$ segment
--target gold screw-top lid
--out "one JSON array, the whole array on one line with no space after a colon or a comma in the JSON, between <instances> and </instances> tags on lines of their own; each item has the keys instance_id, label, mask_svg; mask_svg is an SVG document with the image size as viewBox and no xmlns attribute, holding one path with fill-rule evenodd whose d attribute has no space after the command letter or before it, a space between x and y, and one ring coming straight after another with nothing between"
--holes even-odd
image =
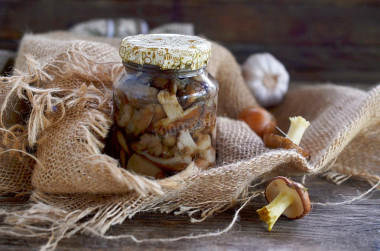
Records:
<instances>
[{"instance_id":1,"label":"gold screw-top lid","mask_svg":"<svg viewBox=\"0 0 380 251\"><path fill-rule=\"evenodd\" d=\"M138 35L125 37L121 43L119 52L121 57L124 62L130 62L141 65L155 65L164 70L171 69L184 69L195 70L200 69L206 66L211 55L211 43L205 39L195 36L172 34L149 34L147 35Z\"/></svg>"}]
</instances>

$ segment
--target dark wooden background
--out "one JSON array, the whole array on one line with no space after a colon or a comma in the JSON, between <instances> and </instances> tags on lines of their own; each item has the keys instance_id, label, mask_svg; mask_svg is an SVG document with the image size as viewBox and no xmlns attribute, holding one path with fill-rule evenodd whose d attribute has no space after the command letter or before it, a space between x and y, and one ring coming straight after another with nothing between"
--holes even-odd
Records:
<instances>
[{"instance_id":1,"label":"dark wooden background","mask_svg":"<svg viewBox=\"0 0 380 251\"><path fill-rule=\"evenodd\" d=\"M58 29L66 29L79 22L94 18L139 17L145 19L151 28L169 22L194 22L196 32L222 43L232 50L241 63L251 53L267 51L272 53L284 63L290 72L292 80L301 81L331 81L341 83L363 83L374 84L380 81L380 0L237 0L233 1L223 0L164 0L146 0L141 1L127 0L84 0L80 1L72 0L59 1L49 0L0 0L0 49L16 50L19 40L23 33L29 31L38 33Z\"/></svg>"}]
</instances>

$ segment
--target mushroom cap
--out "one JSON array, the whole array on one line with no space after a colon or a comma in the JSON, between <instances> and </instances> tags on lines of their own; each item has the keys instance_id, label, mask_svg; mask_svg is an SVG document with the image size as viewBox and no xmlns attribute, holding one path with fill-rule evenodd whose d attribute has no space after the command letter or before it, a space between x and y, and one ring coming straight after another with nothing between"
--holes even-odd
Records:
<instances>
[{"instance_id":1,"label":"mushroom cap","mask_svg":"<svg viewBox=\"0 0 380 251\"><path fill-rule=\"evenodd\" d=\"M282 213L288 218L293 219L298 219L303 217L309 213L311 209L310 198L309 200L309 195L306 188L302 185L296 182L290 180L285 177L281 176L277 176L269 180L266 186L265 192L265 196L268 203L269 203L276 198L278 194L286 189L293 197L294 199L293 203Z\"/></svg>"}]
</instances>

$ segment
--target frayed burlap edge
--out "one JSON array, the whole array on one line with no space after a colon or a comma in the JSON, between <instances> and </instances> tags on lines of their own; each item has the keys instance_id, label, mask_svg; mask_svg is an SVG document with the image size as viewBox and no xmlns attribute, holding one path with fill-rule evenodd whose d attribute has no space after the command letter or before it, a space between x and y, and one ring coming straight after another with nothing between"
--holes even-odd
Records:
<instances>
[{"instance_id":1,"label":"frayed burlap edge","mask_svg":"<svg viewBox=\"0 0 380 251\"><path fill-rule=\"evenodd\" d=\"M45 69L47 66L42 66L30 56L26 55L29 72L25 73L18 71L11 77L2 77L0 81L12 83L12 88L7 95L1 108L0 119L3 132L6 138L13 137L15 140L7 142L4 148L8 150L0 152L0 154L4 154L8 152L19 152L18 158L24 158L25 162L28 157L34 159L40 168L44 169L43 164L37 158L26 151L25 140L25 135L27 135L27 143L29 147L33 147L37 143L37 139L42 131L48 127L60 122L65 117L65 110L75 106L80 106L85 107L88 102L93 103L94 108L91 121L88 125L82 125L86 136L86 148L91 156L100 154L100 150L105 145L98 139L105 139L112 121L110 118L106 118L99 112L109 103L110 95L106 96L102 91L91 85L87 87L84 83L78 90L67 90L59 88L39 88L41 82L54 79ZM4 128L4 116L7 106L16 95L18 99L27 100L30 105L30 115L26 125L13 125L10 129ZM160 186L154 181L130 173L125 171L123 174L124 181L127 186L128 190L135 191L142 195L149 193L162 193ZM103 164L110 167L114 172L115 177L120 176L120 170L118 167L118 163L110 158L106 158ZM67 72L67 67L63 66L61 61L50 63L48 70L53 70L59 74L64 74L63 69ZM21 136L17 137L13 131L20 128L25 132ZM59 116L51 116L52 113L59 114Z\"/></svg>"}]
</instances>

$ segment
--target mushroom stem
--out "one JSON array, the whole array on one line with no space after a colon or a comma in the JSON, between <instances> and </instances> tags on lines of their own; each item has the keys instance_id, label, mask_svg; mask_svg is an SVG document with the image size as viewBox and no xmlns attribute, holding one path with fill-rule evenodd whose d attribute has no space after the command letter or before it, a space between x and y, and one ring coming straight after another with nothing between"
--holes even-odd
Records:
<instances>
[{"instance_id":1,"label":"mushroom stem","mask_svg":"<svg viewBox=\"0 0 380 251\"><path fill-rule=\"evenodd\" d=\"M291 124L289 130L287 134L287 137L291 139L293 143L299 145L300 142L306 129L309 127L310 123L302 117L300 116L296 116L298 117L291 117L290 120Z\"/></svg>"},{"instance_id":2,"label":"mushroom stem","mask_svg":"<svg viewBox=\"0 0 380 251\"><path fill-rule=\"evenodd\" d=\"M289 192L285 190L278 194L276 198L275 199L271 201L271 203L257 210L257 212L259 215L261 220L265 222L268 226L268 231L271 231L275 223L281 215L289 206L292 202L293 202L294 198Z\"/></svg>"}]
</instances>

